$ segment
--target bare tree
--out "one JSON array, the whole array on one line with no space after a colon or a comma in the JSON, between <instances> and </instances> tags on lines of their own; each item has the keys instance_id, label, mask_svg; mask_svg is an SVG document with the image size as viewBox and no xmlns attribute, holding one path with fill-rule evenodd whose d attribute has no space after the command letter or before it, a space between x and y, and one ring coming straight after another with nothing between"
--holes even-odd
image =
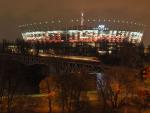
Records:
<instances>
[{"instance_id":1,"label":"bare tree","mask_svg":"<svg viewBox=\"0 0 150 113\"><path fill-rule=\"evenodd\" d=\"M72 111L76 112L81 110L81 92L84 91L84 80L81 75L82 74L76 73L63 73L63 74L59 76L58 80L59 88L59 93L61 101L62 109L62 113L66 112L69 113L74 112Z\"/></svg>"},{"instance_id":2,"label":"bare tree","mask_svg":"<svg viewBox=\"0 0 150 113\"><path fill-rule=\"evenodd\" d=\"M56 80L56 76L50 75L42 81L41 86L42 92L47 94L48 104L49 109L49 113L52 113L53 109L52 108L53 100L55 99L55 95L57 91L57 85Z\"/></svg>"},{"instance_id":3,"label":"bare tree","mask_svg":"<svg viewBox=\"0 0 150 113\"><path fill-rule=\"evenodd\" d=\"M2 112L3 107L4 93L4 87L5 83L4 78L3 70L1 70L0 79L0 112Z\"/></svg>"},{"instance_id":4,"label":"bare tree","mask_svg":"<svg viewBox=\"0 0 150 113\"><path fill-rule=\"evenodd\" d=\"M30 44L24 41L23 39L17 38L15 41L15 43L17 47L18 53L23 54L28 54L29 48L30 48Z\"/></svg>"},{"instance_id":5,"label":"bare tree","mask_svg":"<svg viewBox=\"0 0 150 113\"><path fill-rule=\"evenodd\" d=\"M7 103L7 112L10 113L12 109L12 105L14 96L15 96L16 92L19 87L21 82L20 82L22 77L21 70L22 70L21 65L17 63L7 59L8 58L4 59L6 58L1 58L0 60L3 60L1 61L0 70L0 101L2 102L4 97L5 99L4 101L8 102Z\"/></svg>"},{"instance_id":6,"label":"bare tree","mask_svg":"<svg viewBox=\"0 0 150 113\"><path fill-rule=\"evenodd\" d=\"M138 81L135 80L135 78L137 75L137 70L127 68L123 67L114 67L106 71L104 76L100 79L98 79L98 84L97 82L98 87L98 91L101 102L102 100L103 107L103 111L107 113L108 112L118 112L121 107L125 106L125 105L130 103L129 100L134 97L137 93L138 89L137 84ZM108 111L108 107L109 109L111 111Z\"/></svg>"},{"instance_id":7,"label":"bare tree","mask_svg":"<svg viewBox=\"0 0 150 113\"><path fill-rule=\"evenodd\" d=\"M141 67L143 64L142 51L141 46L139 46L126 42L125 42L121 45L122 47L121 46L120 50L118 54L120 57L120 64L125 66L134 68L139 67Z\"/></svg>"}]
</instances>

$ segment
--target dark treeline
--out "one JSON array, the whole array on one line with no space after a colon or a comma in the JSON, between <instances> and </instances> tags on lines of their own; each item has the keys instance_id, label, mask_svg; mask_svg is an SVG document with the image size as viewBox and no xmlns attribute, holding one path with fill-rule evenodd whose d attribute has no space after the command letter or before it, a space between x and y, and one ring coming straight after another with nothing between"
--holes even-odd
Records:
<instances>
[{"instance_id":1,"label":"dark treeline","mask_svg":"<svg viewBox=\"0 0 150 113\"><path fill-rule=\"evenodd\" d=\"M120 44L118 49L114 50L115 51L111 54L107 53L108 54L102 55L100 56L100 60L105 64L112 65L116 65L130 67L136 68L143 67L145 63L145 62L149 62L150 60L149 58L148 60L148 56L150 55L146 55L144 52L145 47L144 46L142 43L138 45L133 44L131 43L125 42L121 44Z\"/></svg>"},{"instance_id":2,"label":"dark treeline","mask_svg":"<svg viewBox=\"0 0 150 113\"><path fill-rule=\"evenodd\" d=\"M27 42L22 39L17 39L13 42L10 42L6 40L3 40L2 44L1 45L1 51L4 52L14 53L23 54L25 55L26 54L38 55L40 52L52 54L53 56L53 54L62 55L72 55L89 56L95 56L97 52L95 51L97 50L96 47L93 47L85 43L79 43L74 47L73 43L65 42L61 42L57 43L53 42L52 43L41 41L31 42Z\"/></svg>"},{"instance_id":3,"label":"dark treeline","mask_svg":"<svg viewBox=\"0 0 150 113\"><path fill-rule=\"evenodd\" d=\"M150 62L150 47L147 48L148 52L146 53L144 53L145 49L145 47L143 43L137 44L133 44L126 41L125 41L118 43L109 43L108 41L104 40L103 40L100 42L94 43L98 45L99 46L93 46L87 43L71 43L67 42L55 43L54 42L50 43L42 41L31 42L27 42L22 39L17 38L14 42L6 41L8 40L3 40L0 47L1 48L0 50L1 52L10 53L14 53L26 55L37 55L40 53L46 53L52 55L70 55L89 56L94 56L99 57L102 62L106 64L113 64L130 66L135 67L135 65L138 67L143 65L143 62ZM100 54L99 54L99 51L103 51L106 53L102 55Z\"/></svg>"}]
</instances>

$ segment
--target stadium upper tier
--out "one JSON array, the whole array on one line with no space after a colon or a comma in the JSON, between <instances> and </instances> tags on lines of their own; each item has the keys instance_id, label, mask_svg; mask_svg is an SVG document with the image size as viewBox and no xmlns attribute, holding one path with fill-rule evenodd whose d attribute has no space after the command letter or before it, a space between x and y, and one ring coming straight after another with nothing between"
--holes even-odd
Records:
<instances>
[{"instance_id":1,"label":"stadium upper tier","mask_svg":"<svg viewBox=\"0 0 150 113\"><path fill-rule=\"evenodd\" d=\"M20 29L24 40L26 41L37 42L35 41L52 42L98 42L106 40L109 42L121 42L125 40L126 40L132 43L139 43L142 41L145 25L127 21L113 20L94 20L96 19L90 20L84 20L84 25L80 25L80 22L77 18L76 20L72 20L69 22L63 22L60 20L47 22L43 22L23 25L19 26Z\"/></svg>"}]
</instances>

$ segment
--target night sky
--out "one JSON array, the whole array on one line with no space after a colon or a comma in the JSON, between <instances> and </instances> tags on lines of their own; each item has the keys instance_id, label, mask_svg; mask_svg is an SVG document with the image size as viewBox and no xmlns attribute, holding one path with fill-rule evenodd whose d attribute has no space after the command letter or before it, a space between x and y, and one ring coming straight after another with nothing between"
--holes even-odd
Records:
<instances>
[{"instance_id":1,"label":"night sky","mask_svg":"<svg viewBox=\"0 0 150 113\"><path fill-rule=\"evenodd\" d=\"M104 18L117 19L133 21L140 23L146 24L147 26L145 31L144 42L146 45L150 44L150 0L0 0L0 39L6 39L13 40L16 38L21 37L21 35L19 35L19 31L17 27L19 25L36 22L45 21L49 20L53 18L67 18L65 19L74 18L80 18L80 13L82 9L85 13L85 17L90 18Z\"/></svg>"}]
</instances>

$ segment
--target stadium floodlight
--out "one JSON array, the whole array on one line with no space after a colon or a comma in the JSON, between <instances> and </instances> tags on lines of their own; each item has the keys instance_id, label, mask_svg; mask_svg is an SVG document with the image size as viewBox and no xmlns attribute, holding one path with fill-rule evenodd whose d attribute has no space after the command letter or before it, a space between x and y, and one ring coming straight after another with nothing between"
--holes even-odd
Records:
<instances>
[{"instance_id":1,"label":"stadium floodlight","mask_svg":"<svg viewBox=\"0 0 150 113\"><path fill-rule=\"evenodd\" d=\"M125 21L122 21L123 24Z\"/></svg>"},{"instance_id":2,"label":"stadium floodlight","mask_svg":"<svg viewBox=\"0 0 150 113\"><path fill-rule=\"evenodd\" d=\"M45 20L45 24L48 24L47 20L46 22Z\"/></svg>"},{"instance_id":3,"label":"stadium floodlight","mask_svg":"<svg viewBox=\"0 0 150 113\"><path fill-rule=\"evenodd\" d=\"M61 23L61 20L58 20L58 23Z\"/></svg>"}]
</instances>

